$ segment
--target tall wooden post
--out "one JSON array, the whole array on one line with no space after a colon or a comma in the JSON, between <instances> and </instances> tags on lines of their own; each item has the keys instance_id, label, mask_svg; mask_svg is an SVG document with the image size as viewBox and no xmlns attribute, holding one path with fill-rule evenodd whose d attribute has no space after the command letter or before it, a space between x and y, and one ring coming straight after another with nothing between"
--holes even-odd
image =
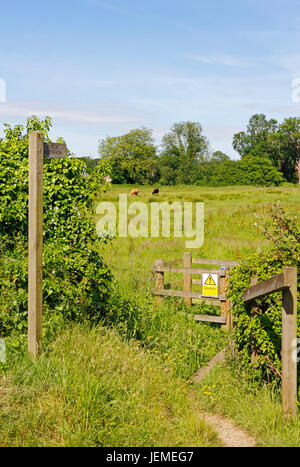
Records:
<instances>
[{"instance_id":1,"label":"tall wooden post","mask_svg":"<svg viewBox=\"0 0 300 467\"><path fill-rule=\"evenodd\" d=\"M184 291L187 292L191 292L192 290L192 275L189 273L184 273ZM192 257L191 252L186 252L184 253L183 264L184 268L188 268L188 269L192 268ZM190 297L185 297L185 302L187 306L191 306L192 302L192 298Z\"/></svg>"},{"instance_id":2,"label":"tall wooden post","mask_svg":"<svg viewBox=\"0 0 300 467\"><path fill-rule=\"evenodd\" d=\"M284 267L283 270L287 284L289 284L289 288L283 290L282 313L282 406L283 416L288 417L297 415L297 361L294 354L294 347L297 336L297 267Z\"/></svg>"},{"instance_id":3,"label":"tall wooden post","mask_svg":"<svg viewBox=\"0 0 300 467\"><path fill-rule=\"evenodd\" d=\"M156 270L155 274L156 278L156 285L155 283L156 289L164 289L164 272L157 272ZM163 299L163 297L158 295L156 297L156 304L159 305L160 305ZM163 260L159 259L157 259L155 263L155 266L163 266Z\"/></svg>"},{"instance_id":4,"label":"tall wooden post","mask_svg":"<svg viewBox=\"0 0 300 467\"><path fill-rule=\"evenodd\" d=\"M31 358L35 360L41 351L42 325L42 257L43 235L43 140L43 136L39 131L35 131L29 134L29 230L28 253L29 257L28 262L28 351Z\"/></svg>"},{"instance_id":5,"label":"tall wooden post","mask_svg":"<svg viewBox=\"0 0 300 467\"><path fill-rule=\"evenodd\" d=\"M225 266L220 269L224 272L220 275L220 290L221 296L225 296L225 301L221 301L221 316L225 318L225 324L221 326L224 329L231 329L232 325L231 320L231 315L229 312L230 305L230 301L227 299L226 292L227 287L228 283L228 277L229 275L228 270Z\"/></svg>"}]
</instances>

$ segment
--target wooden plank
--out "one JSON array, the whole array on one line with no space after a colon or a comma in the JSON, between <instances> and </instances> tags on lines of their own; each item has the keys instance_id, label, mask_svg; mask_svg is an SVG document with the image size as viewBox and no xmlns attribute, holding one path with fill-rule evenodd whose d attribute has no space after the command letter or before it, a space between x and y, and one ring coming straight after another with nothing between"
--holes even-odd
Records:
<instances>
[{"instance_id":1,"label":"wooden plank","mask_svg":"<svg viewBox=\"0 0 300 467\"><path fill-rule=\"evenodd\" d=\"M186 298L187 297L196 298L200 298L202 297L200 293L192 292L188 292L177 290L168 290L164 289L164 290L159 289L155 289L151 292L155 295L168 296L174 296Z\"/></svg>"},{"instance_id":2,"label":"wooden plank","mask_svg":"<svg viewBox=\"0 0 300 467\"><path fill-rule=\"evenodd\" d=\"M217 306L221 306L222 301L215 299L209 299L207 298L195 299L193 297L192 302L192 303L197 304L204 302L206 305Z\"/></svg>"},{"instance_id":3,"label":"wooden plank","mask_svg":"<svg viewBox=\"0 0 300 467\"><path fill-rule=\"evenodd\" d=\"M67 153L67 147L65 143L59 143L45 142L44 145L44 158L65 158Z\"/></svg>"},{"instance_id":4,"label":"wooden plank","mask_svg":"<svg viewBox=\"0 0 300 467\"><path fill-rule=\"evenodd\" d=\"M190 315L188 316L193 316L196 321L205 322L209 322L221 324L226 324L226 320L225 317L220 316L206 315Z\"/></svg>"},{"instance_id":5,"label":"wooden plank","mask_svg":"<svg viewBox=\"0 0 300 467\"><path fill-rule=\"evenodd\" d=\"M170 266L175 265L179 263L182 263L182 258L178 258L180 259L176 259L168 261L164 261L163 264L165 266Z\"/></svg>"},{"instance_id":6,"label":"wooden plank","mask_svg":"<svg viewBox=\"0 0 300 467\"><path fill-rule=\"evenodd\" d=\"M278 291L281 291L290 286L287 280L287 276L282 272L282 273L276 275L255 285L244 290L243 295L243 300L246 302Z\"/></svg>"},{"instance_id":7,"label":"wooden plank","mask_svg":"<svg viewBox=\"0 0 300 467\"><path fill-rule=\"evenodd\" d=\"M219 269L212 269L192 268L188 268L180 267L176 268L174 267L160 266L156 266L155 269L156 271L163 272L185 273L194 274L202 274L203 272L210 273L219 274L221 275L225 273L224 269L223 271Z\"/></svg>"},{"instance_id":8,"label":"wooden plank","mask_svg":"<svg viewBox=\"0 0 300 467\"><path fill-rule=\"evenodd\" d=\"M28 351L31 358L34 359L41 353L42 324L42 259L43 237L43 136L39 131L30 132L29 139L29 215L28 266Z\"/></svg>"},{"instance_id":9,"label":"wooden plank","mask_svg":"<svg viewBox=\"0 0 300 467\"><path fill-rule=\"evenodd\" d=\"M159 290L163 291L164 287L164 273L162 272L156 272L155 277L156 283L155 281L155 286L157 290ZM156 298L156 304L159 305L160 305L163 299L162 298L161 294L156 294L158 295ZM163 260L159 259L157 259L155 264L157 268L163 264Z\"/></svg>"},{"instance_id":10,"label":"wooden plank","mask_svg":"<svg viewBox=\"0 0 300 467\"><path fill-rule=\"evenodd\" d=\"M283 273L290 286L289 288L283 291L282 314L282 412L284 417L291 417L297 415L297 361L295 353L295 349L297 340L297 267L283 267Z\"/></svg>"},{"instance_id":11,"label":"wooden plank","mask_svg":"<svg viewBox=\"0 0 300 467\"><path fill-rule=\"evenodd\" d=\"M183 264L186 272L184 274L184 291L187 292L191 292L192 290L192 275L186 271L192 268L192 257L190 252L185 252L184 255L183 260ZM191 297L186 297L185 300L186 305L190 307L192 303L192 301Z\"/></svg>"},{"instance_id":12,"label":"wooden plank","mask_svg":"<svg viewBox=\"0 0 300 467\"><path fill-rule=\"evenodd\" d=\"M173 289L174 287L181 286L183 284L183 280L179 280L181 281L175 281L171 283L165 283L164 285L164 289Z\"/></svg>"},{"instance_id":13,"label":"wooden plank","mask_svg":"<svg viewBox=\"0 0 300 467\"><path fill-rule=\"evenodd\" d=\"M238 266L240 263L238 261L230 260L219 260L211 259L193 258L192 262L198 264L207 264L225 266Z\"/></svg>"},{"instance_id":14,"label":"wooden plank","mask_svg":"<svg viewBox=\"0 0 300 467\"><path fill-rule=\"evenodd\" d=\"M202 296L201 293L195 292L188 292L177 290L170 290L155 288L157 289L152 290L153 295L170 296L174 296L186 298L186 297L197 298L199 299L204 298L208 298ZM209 300L210 300L218 302L221 300L219 299L213 298L209 298ZM224 300L224 297L220 297L221 299L223 298Z\"/></svg>"}]
</instances>

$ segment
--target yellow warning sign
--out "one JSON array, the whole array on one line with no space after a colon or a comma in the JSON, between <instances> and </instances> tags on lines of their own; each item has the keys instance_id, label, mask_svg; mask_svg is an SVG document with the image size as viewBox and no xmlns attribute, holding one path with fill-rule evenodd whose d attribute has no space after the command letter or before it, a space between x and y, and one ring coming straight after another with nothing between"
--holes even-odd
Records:
<instances>
[{"instance_id":1,"label":"yellow warning sign","mask_svg":"<svg viewBox=\"0 0 300 467\"><path fill-rule=\"evenodd\" d=\"M210 285L215 286L216 284L214 280L213 279L211 274L209 274L209 275L205 282L205 285Z\"/></svg>"},{"instance_id":2,"label":"yellow warning sign","mask_svg":"<svg viewBox=\"0 0 300 467\"><path fill-rule=\"evenodd\" d=\"M219 275L217 274L202 273L202 296L207 297L218 298L219 296Z\"/></svg>"}]
</instances>

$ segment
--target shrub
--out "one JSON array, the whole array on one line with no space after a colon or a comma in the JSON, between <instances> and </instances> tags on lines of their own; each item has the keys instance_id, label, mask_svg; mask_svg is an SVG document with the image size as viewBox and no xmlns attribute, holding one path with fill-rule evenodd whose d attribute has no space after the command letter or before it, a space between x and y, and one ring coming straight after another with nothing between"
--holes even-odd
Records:
<instances>
[{"instance_id":1,"label":"shrub","mask_svg":"<svg viewBox=\"0 0 300 467\"><path fill-rule=\"evenodd\" d=\"M247 156L240 160L236 161L226 161L218 165L214 174L211 179L210 185L221 185L219 186L232 185L252 185L261 186L280 185L284 180L282 174L275 168L270 160L266 158L260 158L251 156Z\"/></svg>"},{"instance_id":2,"label":"shrub","mask_svg":"<svg viewBox=\"0 0 300 467\"><path fill-rule=\"evenodd\" d=\"M232 301L233 307L234 336L242 369L244 370L246 375L253 377L258 380L270 381L276 384L280 383L281 363L281 345L282 325L281 320L282 292L275 293L257 300L259 311L254 317L250 317L250 306L244 304L242 297L243 290L250 285L251 276L256 276L260 282L282 271L283 265L293 265L300 266L300 232L295 218L288 217L278 204L270 209L270 220L264 224L262 228L268 238L273 241L275 248L264 254L260 253L252 256L233 269L230 276L229 297ZM300 337L300 301L298 297L298 333ZM252 351L256 354L255 358L251 358ZM300 291L300 283L297 290Z\"/></svg>"},{"instance_id":3,"label":"shrub","mask_svg":"<svg viewBox=\"0 0 300 467\"><path fill-rule=\"evenodd\" d=\"M88 216L92 206L91 194L95 191L96 180L98 193L105 186L99 168L91 184L90 179L82 176L85 163L69 155L64 159L51 159L44 162L44 218L43 222L44 236L43 298L44 302L44 333L47 338L63 325L64 320L80 321L87 319L96 323L105 314L110 295L111 273L96 250L98 240L94 225ZM34 116L27 120L26 132L20 124L14 128L6 126L4 139L0 140L0 226L1 238L0 251L2 272L0 282L1 301L0 306L0 336L10 337L14 345L19 345L24 339L27 327L27 252L28 230L28 133L34 129L42 131L46 140L51 123L50 118L40 121Z\"/></svg>"}]
</instances>

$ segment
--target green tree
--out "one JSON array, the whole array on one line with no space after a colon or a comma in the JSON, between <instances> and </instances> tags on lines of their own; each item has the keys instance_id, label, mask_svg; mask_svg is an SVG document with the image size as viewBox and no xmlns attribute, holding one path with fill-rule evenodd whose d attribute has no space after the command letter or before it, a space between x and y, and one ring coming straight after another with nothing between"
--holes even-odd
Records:
<instances>
[{"instance_id":1,"label":"green tree","mask_svg":"<svg viewBox=\"0 0 300 467\"><path fill-rule=\"evenodd\" d=\"M99 158L94 158L94 159L90 157L86 157L82 156L84 157L79 157L77 158L81 160L85 163L86 167L86 170L87 174L91 175L99 160Z\"/></svg>"},{"instance_id":2,"label":"green tree","mask_svg":"<svg viewBox=\"0 0 300 467\"><path fill-rule=\"evenodd\" d=\"M233 138L233 148L239 153L242 158L251 153L252 155L265 157L267 153L269 156L273 149L272 144L270 149L270 146L268 136L275 133L278 127L278 122L273 119L268 120L264 114L254 114L249 120L246 132L243 131L235 134Z\"/></svg>"},{"instance_id":3,"label":"green tree","mask_svg":"<svg viewBox=\"0 0 300 467\"><path fill-rule=\"evenodd\" d=\"M135 129L124 135L116 137L108 137L99 142L99 152L100 158L107 160L110 164L112 169L111 177L115 183L127 183L146 184L154 182L158 176L158 158L156 152L157 150L152 135L152 130L145 128Z\"/></svg>"},{"instance_id":4,"label":"green tree","mask_svg":"<svg viewBox=\"0 0 300 467\"><path fill-rule=\"evenodd\" d=\"M229 156L224 153L221 151L215 151L211 156L209 159L209 161L215 163L219 163L224 162L230 160Z\"/></svg>"},{"instance_id":5,"label":"green tree","mask_svg":"<svg viewBox=\"0 0 300 467\"><path fill-rule=\"evenodd\" d=\"M299 185L300 183L300 117L291 117L285 119L279 126L276 136L276 139L278 143L280 154L280 167L286 179L291 182L298 180Z\"/></svg>"},{"instance_id":6,"label":"green tree","mask_svg":"<svg viewBox=\"0 0 300 467\"><path fill-rule=\"evenodd\" d=\"M203 134L201 123L188 121L186 122L180 122L173 125L169 133L164 136L162 141L163 151L162 155L165 159L167 156L173 159L172 167L177 169L177 183L185 183L190 184L195 182L196 178L196 174L199 163L203 161L208 152L209 144L207 139Z\"/></svg>"},{"instance_id":7,"label":"green tree","mask_svg":"<svg viewBox=\"0 0 300 467\"><path fill-rule=\"evenodd\" d=\"M251 116L246 132L241 132L234 135L233 140L233 148L240 154L242 158L250 155L256 157L269 158L272 162L274 166L282 172L286 180L292 182L298 181L300 185L300 117L294 117L286 118L280 125L275 119L267 120L264 114L260 114Z\"/></svg>"}]
</instances>

